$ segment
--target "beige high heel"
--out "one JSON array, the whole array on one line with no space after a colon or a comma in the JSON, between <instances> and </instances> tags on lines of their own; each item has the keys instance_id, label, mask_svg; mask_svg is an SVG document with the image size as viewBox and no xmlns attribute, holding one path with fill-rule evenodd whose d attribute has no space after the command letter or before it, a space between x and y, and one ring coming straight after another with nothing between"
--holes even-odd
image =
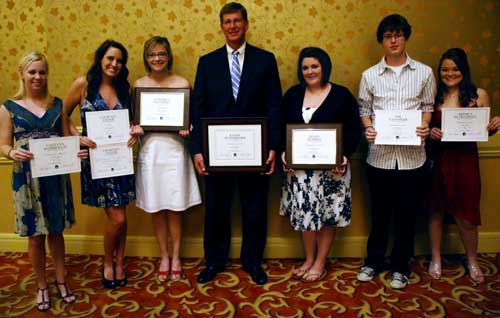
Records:
<instances>
[{"instance_id":1,"label":"beige high heel","mask_svg":"<svg viewBox=\"0 0 500 318\"><path fill-rule=\"evenodd\" d=\"M484 276L478 264L472 264L468 262L467 265L469 273L470 276L473 281L477 283L483 283L485 280Z\"/></svg>"},{"instance_id":2,"label":"beige high heel","mask_svg":"<svg viewBox=\"0 0 500 318\"><path fill-rule=\"evenodd\" d=\"M428 272L430 276L434 279L440 279L442 274L441 263L431 261L428 268Z\"/></svg>"}]
</instances>

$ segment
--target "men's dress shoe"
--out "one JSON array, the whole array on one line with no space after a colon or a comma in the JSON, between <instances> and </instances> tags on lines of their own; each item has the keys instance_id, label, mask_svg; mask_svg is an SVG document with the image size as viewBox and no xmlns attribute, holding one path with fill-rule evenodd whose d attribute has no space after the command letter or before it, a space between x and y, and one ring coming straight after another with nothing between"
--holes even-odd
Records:
<instances>
[{"instance_id":1,"label":"men's dress shoe","mask_svg":"<svg viewBox=\"0 0 500 318\"><path fill-rule=\"evenodd\" d=\"M204 270L200 273L197 279L197 283L203 284L212 281L218 273L222 272L225 269L222 267L220 267L212 265L207 265Z\"/></svg>"},{"instance_id":2,"label":"men's dress shoe","mask_svg":"<svg viewBox=\"0 0 500 318\"><path fill-rule=\"evenodd\" d=\"M244 271L248 273L253 281L258 285L263 285L267 283L267 274L265 273L260 265L252 265L248 266L243 266Z\"/></svg>"}]
</instances>

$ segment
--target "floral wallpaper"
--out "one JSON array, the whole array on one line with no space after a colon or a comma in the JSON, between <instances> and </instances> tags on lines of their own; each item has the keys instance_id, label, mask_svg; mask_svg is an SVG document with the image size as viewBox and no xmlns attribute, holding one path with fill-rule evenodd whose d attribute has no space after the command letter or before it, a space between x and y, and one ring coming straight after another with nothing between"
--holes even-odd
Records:
<instances>
[{"instance_id":1,"label":"floral wallpaper","mask_svg":"<svg viewBox=\"0 0 500 318\"><path fill-rule=\"evenodd\" d=\"M274 52L278 61L283 90L296 83L296 62L300 49L305 46L320 46L328 51L334 63L332 80L349 87L356 96L361 72L379 61L382 52L375 38L375 31L380 19L386 15L397 12L407 17L414 31L407 48L411 56L435 68L442 53L449 47L462 47L468 52L474 81L489 92L494 105L500 100L500 84L497 80L499 74L500 50L500 2L493 0L443 0L429 1L407 0L255 0L242 2L248 10L250 25L247 41ZM40 50L48 55L50 66L49 86L53 94L64 98L72 81L87 71L95 49L103 40L111 38L121 42L129 49L129 65L131 82L144 74L141 54L144 41L153 35L163 35L170 39L174 54L174 71L193 82L198 58L203 54L221 46L224 40L219 28L218 12L226 1L222 0L54 0L1 0L0 8L0 100L6 99L17 90L16 63L27 50ZM492 109L494 114L500 113L500 109Z\"/></svg>"}]
</instances>

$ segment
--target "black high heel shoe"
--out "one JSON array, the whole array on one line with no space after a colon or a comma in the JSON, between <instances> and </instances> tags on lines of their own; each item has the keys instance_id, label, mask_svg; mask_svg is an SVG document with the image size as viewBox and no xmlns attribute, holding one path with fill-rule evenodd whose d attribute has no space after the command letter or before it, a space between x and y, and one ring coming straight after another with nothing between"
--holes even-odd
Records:
<instances>
[{"instance_id":1,"label":"black high heel shoe","mask_svg":"<svg viewBox=\"0 0 500 318\"><path fill-rule=\"evenodd\" d=\"M37 310L41 312L46 312L50 310L51 309L51 305L50 300L48 294L48 287L44 287L46 288L38 288L38 293L42 293L41 301L36 303L35 305ZM47 297L45 297L45 292L47 292Z\"/></svg>"},{"instance_id":2,"label":"black high heel shoe","mask_svg":"<svg viewBox=\"0 0 500 318\"><path fill-rule=\"evenodd\" d=\"M60 297L64 303L69 304L71 304L75 302L76 301L76 297L75 296L69 289L66 283L67 282L57 282L56 280L56 286L59 292ZM62 290L62 287L64 287L64 290ZM63 294L64 291L64 296Z\"/></svg>"},{"instance_id":3,"label":"black high heel shoe","mask_svg":"<svg viewBox=\"0 0 500 318\"><path fill-rule=\"evenodd\" d=\"M125 287L127 285L128 281L125 273L123 269L122 270L124 275L123 278L119 279L117 278L116 271L116 267L115 269L116 264L113 265L114 275L114 280L116 287Z\"/></svg>"},{"instance_id":4,"label":"black high heel shoe","mask_svg":"<svg viewBox=\"0 0 500 318\"><path fill-rule=\"evenodd\" d=\"M115 289L116 287L116 283L115 279L110 280L105 278L104 273L104 267L103 269L102 276L102 280L101 280L103 287L110 289ZM114 273L113 276L114 278ZM113 270L114 272L114 269Z\"/></svg>"},{"instance_id":5,"label":"black high heel shoe","mask_svg":"<svg viewBox=\"0 0 500 318\"><path fill-rule=\"evenodd\" d=\"M127 285L128 281L126 276L125 275L123 279L115 279L114 282L117 288L118 287L125 287Z\"/></svg>"}]
</instances>

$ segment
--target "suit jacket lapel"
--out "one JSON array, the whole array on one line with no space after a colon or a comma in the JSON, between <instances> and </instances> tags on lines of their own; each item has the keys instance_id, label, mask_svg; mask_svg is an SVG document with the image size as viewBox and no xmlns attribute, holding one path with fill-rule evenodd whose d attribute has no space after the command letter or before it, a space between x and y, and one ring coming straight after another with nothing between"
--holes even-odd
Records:
<instances>
[{"instance_id":1,"label":"suit jacket lapel","mask_svg":"<svg viewBox=\"0 0 500 318\"><path fill-rule=\"evenodd\" d=\"M249 46L248 41L246 44L244 60L243 66L243 70L241 75L239 89L238 94L238 98L237 98L239 101L242 95L245 91L245 87L247 87L246 83L251 76L250 75L252 71L252 66L256 66L254 53L253 49L254 49L250 44Z\"/></svg>"},{"instance_id":2,"label":"suit jacket lapel","mask_svg":"<svg viewBox=\"0 0 500 318\"><path fill-rule=\"evenodd\" d=\"M231 78L229 65L226 46L225 45L221 48L220 48L217 56L217 60L214 64L215 66L219 64L222 68L218 70L214 70L217 72L221 72L222 79L222 83L219 84L223 86L227 89L224 89L225 95L228 95L225 97L230 97L231 100L233 100Z\"/></svg>"}]
</instances>

